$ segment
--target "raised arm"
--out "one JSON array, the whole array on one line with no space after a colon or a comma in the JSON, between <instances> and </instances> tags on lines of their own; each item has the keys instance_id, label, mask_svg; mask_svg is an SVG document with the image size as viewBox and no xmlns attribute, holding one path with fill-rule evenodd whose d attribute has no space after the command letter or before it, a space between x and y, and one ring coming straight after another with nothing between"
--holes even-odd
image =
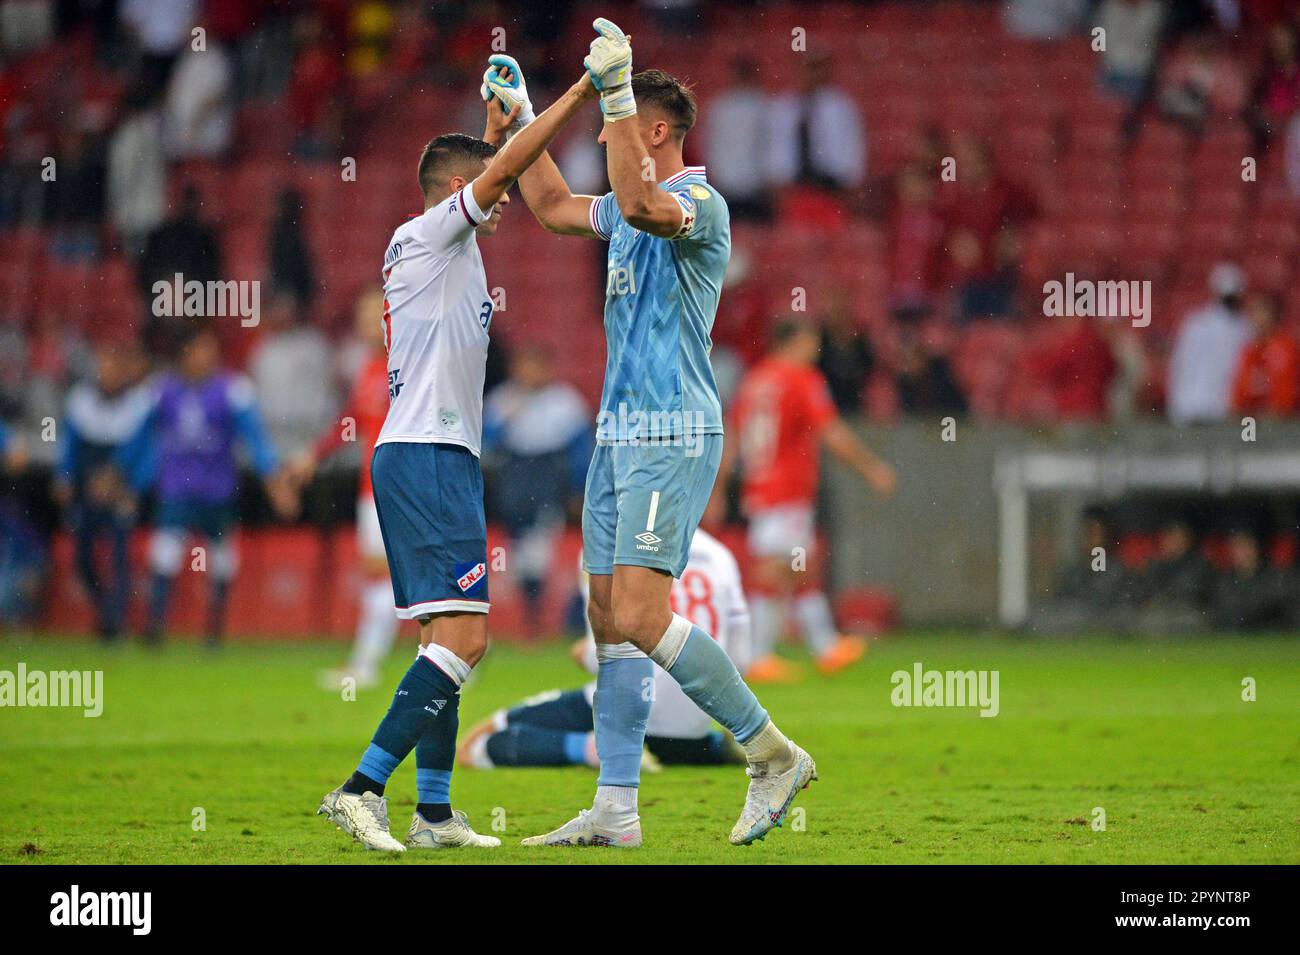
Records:
<instances>
[{"instance_id":1,"label":"raised arm","mask_svg":"<svg viewBox=\"0 0 1300 955\"><path fill-rule=\"evenodd\" d=\"M487 209L496 204L505 193L541 155L560 130L596 94L590 79L585 75L532 122L516 132L495 156L482 174L475 179L472 186L473 198L481 209Z\"/></svg>"},{"instance_id":2,"label":"raised arm","mask_svg":"<svg viewBox=\"0 0 1300 955\"><path fill-rule=\"evenodd\" d=\"M593 81L601 91L602 109L605 116L604 137L606 143L608 175L623 219L635 228L662 238L677 238L686 223L686 211L673 196L659 188L652 162L635 120L636 105L632 90L632 54L629 39L615 24L602 18L592 24L600 34L584 62ZM654 134L670 135L665 123L664 128Z\"/></svg>"},{"instance_id":3,"label":"raised arm","mask_svg":"<svg viewBox=\"0 0 1300 955\"><path fill-rule=\"evenodd\" d=\"M541 225L549 231L562 234L598 237L591 221L591 206L596 197L572 194L559 169L548 152L543 152L518 180L521 193L530 210ZM503 53L490 56L481 91L487 107L487 129L484 140L496 145L533 121L533 111L523 74L515 59ZM593 86L589 95L596 96Z\"/></svg>"}]
</instances>

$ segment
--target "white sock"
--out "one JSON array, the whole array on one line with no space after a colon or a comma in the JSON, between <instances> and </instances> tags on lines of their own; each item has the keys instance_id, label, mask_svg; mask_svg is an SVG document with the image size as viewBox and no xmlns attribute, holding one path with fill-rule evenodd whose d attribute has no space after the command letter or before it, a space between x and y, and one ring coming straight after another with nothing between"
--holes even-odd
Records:
<instances>
[{"instance_id":1,"label":"white sock","mask_svg":"<svg viewBox=\"0 0 1300 955\"><path fill-rule=\"evenodd\" d=\"M605 801L621 812L629 812L636 814L638 807L638 791L637 787L597 786L596 801Z\"/></svg>"},{"instance_id":2,"label":"white sock","mask_svg":"<svg viewBox=\"0 0 1300 955\"><path fill-rule=\"evenodd\" d=\"M793 754L788 740L770 719L765 727L754 737L742 745L751 764L767 764L766 770L771 773L778 774L789 768L793 763Z\"/></svg>"},{"instance_id":3,"label":"white sock","mask_svg":"<svg viewBox=\"0 0 1300 955\"><path fill-rule=\"evenodd\" d=\"M399 628L400 622L393 610L393 593L391 585L387 580L376 580L367 584L361 594L360 616L352 656L352 667L367 672L375 672L389 653Z\"/></svg>"},{"instance_id":4,"label":"white sock","mask_svg":"<svg viewBox=\"0 0 1300 955\"><path fill-rule=\"evenodd\" d=\"M783 597L776 597L765 594L757 594L750 601L752 632L753 660L759 660L772 654L785 622L788 601Z\"/></svg>"},{"instance_id":5,"label":"white sock","mask_svg":"<svg viewBox=\"0 0 1300 955\"><path fill-rule=\"evenodd\" d=\"M447 675L459 688L469 676L472 669L470 665L463 660L452 651L435 643L431 643L420 648L418 654L426 657Z\"/></svg>"},{"instance_id":6,"label":"white sock","mask_svg":"<svg viewBox=\"0 0 1300 955\"><path fill-rule=\"evenodd\" d=\"M831 648L838 638L837 632L828 599L822 591L808 591L799 595L795 601L795 609L807 643L812 652L819 656Z\"/></svg>"}]
</instances>

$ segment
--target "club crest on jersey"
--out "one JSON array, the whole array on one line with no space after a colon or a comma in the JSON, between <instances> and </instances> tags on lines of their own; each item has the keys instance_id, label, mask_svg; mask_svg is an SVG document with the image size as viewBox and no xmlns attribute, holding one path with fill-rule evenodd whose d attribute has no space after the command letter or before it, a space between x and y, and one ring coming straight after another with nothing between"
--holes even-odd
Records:
<instances>
[{"instance_id":1,"label":"club crest on jersey","mask_svg":"<svg viewBox=\"0 0 1300 955\"><path fill-rule=\"evenodd\" d=\"M473 563L456 563L454 570L458 575L456 583L466 596L480 596L486 591L486 566L484 562Z\"/></svg>"}]
</instances>

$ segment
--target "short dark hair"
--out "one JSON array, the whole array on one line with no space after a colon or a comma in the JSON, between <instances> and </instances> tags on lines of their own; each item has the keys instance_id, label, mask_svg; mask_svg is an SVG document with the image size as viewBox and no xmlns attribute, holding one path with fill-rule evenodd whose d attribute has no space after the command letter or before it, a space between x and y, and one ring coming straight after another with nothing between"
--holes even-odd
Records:
<instances>
[{"instance_id":1,"label":"short dark hair","mask_svg":"<svg viewBox=\"0 0 1300 955\"><path fill-rule=\"evenodd\" d=\"M460 133L451 133L438 136L426 145L421 155L418 168L418 179L422 193L427 196L433 186L446 181L461 172L478 173L475 165L495 155L496 147L480 139Z\"/></svg>"},{"instance_id":2,"label":"short dark hair","mask_svg":"<svg viewBox=\"0 0 1300 955\"><path fill-rule=\"evenodd\" d=\"M651 69L635 74L632 79L632 90L639 106L651 106L662 110L669 118L671 127L677 139L682 139L696 123L697 107L695 96L689 87L670 74L658 69Z\"/></svg>"}]
</instances>

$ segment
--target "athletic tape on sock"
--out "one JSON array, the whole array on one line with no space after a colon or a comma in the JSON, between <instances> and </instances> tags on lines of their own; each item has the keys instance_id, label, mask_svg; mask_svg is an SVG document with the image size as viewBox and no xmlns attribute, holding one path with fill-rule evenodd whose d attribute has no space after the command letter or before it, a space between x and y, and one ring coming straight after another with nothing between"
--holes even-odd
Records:
<instances>
[{"instance_id":1,"label":"athletic tape on sock","mask_svg":"<svg viewBox=\"0 0 1300 955\"><path fill-rule=\"evenodd\" d=\"M647 656L630 641L626 641L618 644L610 644L596 643L596 657L598 662L620 659L641 658Z\"/></svg>"},{"instance_id":2,"label":"athletic tape on sock","mask_svg":"<svg viewBox=\"0 0 1300 955\"><path fill-rule=\"evenodd\" d=\"M675 662L690 633L693 626L690 621L678 615L674 614L665 632L658 643L650 653L650 658L666 670L670 670Z\"/></svg>"},{"instance_id":3,"label":"athletic tape on sock","mask_svg":"<svg viewBox=\"0 0 1300 955\"><path fill-rule=\"evenodd\" d=\"M471 671L471 666L450 650L435 643L431 643L420 648L418 654L427 658L446 674L459 688L469 676Z\"/></svg>"}]
</instances>

